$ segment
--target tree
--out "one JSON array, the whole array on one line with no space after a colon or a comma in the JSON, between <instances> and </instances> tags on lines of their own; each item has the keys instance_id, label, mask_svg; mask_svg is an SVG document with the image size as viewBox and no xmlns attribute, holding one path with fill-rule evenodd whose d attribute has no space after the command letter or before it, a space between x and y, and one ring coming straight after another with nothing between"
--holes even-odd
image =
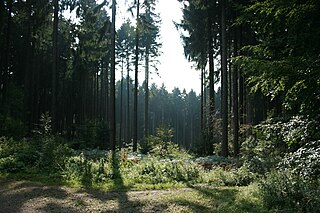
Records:
<instances>
[{"instance_id":1,"label":"tree","mask_svg":"<svg viewBox=\"0 0 320 213\"><path fill-rule=\"evenodd\" d=\"M115 95L115 65L116 67L115 56L116 58L115 51L116 46L115 43L115 36L116 28L115 30L116 14L116 1L114 0L112 2L112 20L111 39L111 69L110 88L110 96L111 108L110 115L111 115L110 119L111 135L110 139L111 143L111 148L114 152L115 151L116 145L116 120Z\"/></svg>"},{"instance_id":2,"label":"tree","mask_svg":"<svg viewBox=\"0 0 320 213\"><path fill-rule=\"evenodd\" d=\"M144 89L145 93L144 112L144 138L147 138L149 135L149 86L150 64L152 65L157 73L157 69L156 67L158 62L155 58L159 56L159 49L162 45L157 41L159 38L159 29L158 22L159 24L159 19L158 15L154 12L155 8L155 4L156 4L154 0L145 0L144 3L145 13L141 15L141 25L142 31L141 40L141 44L145 49L144 53L145 63L145 74Z\"/></svg>"},{"instance_id":3,"label":"tree","mask_svg":"<svg viewBox=\"0 0 320 213\"><path fill-rule=\"evenodd\" d=\"M139 55L139 47L140 31L139 26L140 28L140 0L137 0L136 5L136 24L135 51L135 75L134 94L134 119L133 142L133 151L135 152L137 151L138 135L138 75Z\"/></svg>"},{"instance_id":4,"label":"tree","mask_svg":"<svg viewBox=\"0 0 320 213\"><path fill-rule=\"evenodd\" d=\"M222 97L221 101L222 107L221 105L222 123L222 142L221 144L222 156L227 157L228 155L228 89L227 58L227 52L226 31L226 12L225 14L226 6L226 1L222 0L220 1L221 7L221 70L222 74L221 75Z\"/></svg>"},{"instance_id":5,"label":"tree","mask_svg":"<svg viewBox=\"0 0 320 213\"><path fill-rule=\"evenodd\" d=\"M51 111L52 121L52 131L55 133L57 129L57 77L59 73L58 66L59 61L58 60L59 56L58 49L58 22L59 16L58 18L59 8L59 0L54 0L54 13L53 32L53 57L52 76L52 99L51 103L52 107Z\"/></svg>"}]
</instances>

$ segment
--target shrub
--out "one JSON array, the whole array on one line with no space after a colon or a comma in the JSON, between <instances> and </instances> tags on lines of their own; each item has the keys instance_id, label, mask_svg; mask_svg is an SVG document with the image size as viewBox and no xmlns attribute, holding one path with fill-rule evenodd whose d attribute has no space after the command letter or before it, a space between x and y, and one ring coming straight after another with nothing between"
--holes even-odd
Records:
<instances>
[{"instance_id":1,"label":"shrub","mask_svg":"<svg viewBox=\"0 0 320 213\"><path fill-rule=\"evenodd\" d=\"M25 171L29 169L34 167L39 158L39 154L37 150L29 142L25 140L17 141L13 140L12 138L8 139L4 137L0 137L0 171L11 172L16 172Z\"/></svg>"},{"instance_id":2,"label":"shrub","mask_svg":"<svg viewBox=\"0 0 320 213\"><path fill-rule=\"evenodd\" d=\"M289 119L270 119L254 127L252 136L247 139L242 145L242 159L247 165L250 170L257 173L262 174L270 171L279 164L287 153L295 152L300 149L299 153L294 154L301 157L302 153L306 154L306 149L302 148L304 147L312 142L320 139L319 127L320 125L319 118L314 118L312 119L306 116L294 116ZM310 150L311 153L317 150Z\"/></svg>"},{"instance_id":3,"label":"shrub","mask_svg":"<svg viewBox=\"0 0 320 213\"><path fill-rule=\"evenodd\" d=\"M320 140L317 141L309 142L305 144L295 152L288 153L280 164L279 167L281 171L285 171L287 170L291 171L295 175L299 176L305 180L311 181L316 180L320 178Z\"/></svg>"},{"instance_id":4,"label":"shrub","mask_svg":"<svg viewBox=\"0 0 320 213\"><path fill-rule=\"evenodd\" d=\"M266 206L274 210L286 212L317 212L320 208L320 196L319 198L320 189L319 180L316 182L309 182L304 180L298 176L292 174L287 172L283 172L273 171L264 179L259 182L259 190L263 200Z\"/></svg>"},{"instance_id":5,"label":"shrub","mask_svg":"<svg viewBox=\"0 0 320 213\"><path fill-rule=\"evenodd\" d=\"M162 158L177 159L188 158L191 156L184 150L179 148L179 146L171 141L171 139L173 135L174 130L173 129L166 126L163 126L159 128L158 127L156 136L149 136L142 145L141 149L142 149L145 154L147 152L155 156Z\"/></svg>"},{"instance_id":6,"label":"shrub","mask_svg":"<svg viewBox=\"0 0 320 213\"><path fill-rule=\"evenodd\" d=\"M160 161L155 158L149 158L144 160L130 168L130 172L126 173L126 178L130 179L133 183L140 183L153 184L175 182L182 182L197 181L200 175L200 167L194 163L188 161L176 160L164 160Z\"/></svg>"},{"instance_id":7,"label":"shrub","mask_svg":"<svg viewBox=\"0 0 320 213\"><path fill-rule=\"evenodd\" d=\"M113 178L111 158L107 156L104 158L100 158L96 160L89 159L82 153L79 155L70 157L65 160L64 165L64 169L62 170L62 174L65 179L75 181L80 183L86 186L91 185L94 183L98 183L109 180Z\"/></svg>"},{"instance_id":8,"label":"shrub","mask_svg":"<svg viewBox=\"0 0 320 213\"><path fill-rule=\"evenodd\" d=\"M243 167L239 168L235 168L228 170L225 169L221 167L217 167L209 171L204 172L202 175L203 179L202 181L211 185L220 186L246 186L250 184L255 181L257 177L254 173L250 172L247 168Z\"/></svg>"}]
</instances>

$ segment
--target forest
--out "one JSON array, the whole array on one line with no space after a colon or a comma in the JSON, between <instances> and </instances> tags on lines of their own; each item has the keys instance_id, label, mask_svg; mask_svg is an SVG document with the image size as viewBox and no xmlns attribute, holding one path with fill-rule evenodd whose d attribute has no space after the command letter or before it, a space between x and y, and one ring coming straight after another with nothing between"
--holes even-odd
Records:
<instances>
[{"instance_id":1,"label":"forest","mask_svg":"<svg viewBox=\"0 0 320 213\"><path fill-rule=\"evenodd\" d=\"M182 14L181 20L172 22L179 34L185 58L193 64L201 77L201 93L176 87L170 92L164 84L151 83L152 76L162 74L158 69L162 52L161 19L157 9L160 0L2 0L0 6L0 212L112 212L319 212L320 206L320 1L316 0L214 0L169 0L179 3Z\"/></svg>"}]
</instances>

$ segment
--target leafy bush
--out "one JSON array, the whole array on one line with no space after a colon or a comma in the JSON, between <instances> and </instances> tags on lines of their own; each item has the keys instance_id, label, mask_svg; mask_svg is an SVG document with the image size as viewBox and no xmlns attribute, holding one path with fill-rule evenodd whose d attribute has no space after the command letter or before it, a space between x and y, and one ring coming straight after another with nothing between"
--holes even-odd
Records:
<instances>
[{"instance_id":1,"label":"leafy bush","mask_svg":"<svg viewBox=\"0 0 320 213\"><path fill-rule=\"evenodd\" d=\"M274 210L286 212L317 212L320 208L320 199L319 195L320 191L320 181L313 182L309 182L304 180L298 176L290 174L292 173L285 172L274 171L267 175L266 179L262 179L259 184L260 192L261 196L266 206Z\"/></svg>"},{"instance_id":2,"label":"leafy bush","mask_svg":"<svg viewBox=\"0 0 320 213\"><path fill-rule=\"evenodd\" d=\"M4 137L0 137L0 171L11 172L18 172L29 169L35 166L35 163L38 162L39 156L37 149L36 149L29 143L26 140L16 141L12 139L8 139Z\"/></svg>"},{"instance_id":3,"label":"leafy bush","mask_svg":"<svg viewBox=\"0 0 320 213\"><path fill-rule=\"evenodd\" d=\"M320 140L319 128L320 124L318 118L311 119L306 116L295 116L287 120L283 119L270 119L254 127L253 132L253 136L249 137L242 145L242 158L247 167L252 171L261 174L263 174L270 171L278 165L286 154L300 149L312 141ZM301 151L306 149L302 149Z\"/></svg>"},{"instance_id":4,"label":"leafy bush","mask_svg":"<svg viewBox=\"0 0 320 213\"><path fill-rule=\"evenodd\" d=\"M235 168L228 170L225 169L221 167L215 167L215 168L209 171L203 172L201 176L203 177L202 182L207 183L211 185L218 186L246 186L250 184L256 180L258 176L254 173L249 171L247 168L243 167L239 168Z\"/></svg>"},{"instance_id":5,"label":"leafy bush","mask_svg":"<svg viewBox=\"0 0 320 213\"><path fill-rule=\"evenodd\" d=\"M289 170L291 172L295 175L299 176L305 180L311 181L315 180L320 179L320 140L317 141L309 142L304 145L296 151L291 153L288 153L280 164L279 168L282 172L283 171Z\"/></svg>"},{"instance_id":6,"label":"leafy bush","mask_svg":"<svg viewBox=\"0 0 320 213\"><path fill-rule=\"evenodd\" d=\"M67 180L70 180L78 182L86 186L90 185L93 183L98 183L112 178L112 174L111 163L107 158L101 158L98 160L92 160L88 159L82 154L76 156L70 157L66 159L64 164L64 168L62 172L63 177Z\"/></svg>"},{"instance_id":7,"label":"leafy bush","mask_svg":"<svg viewBox=\"0 0 320 213\"><path fill-rule=\"evenodd\" d=\"M162 158L177 159L188 158L191 156L184 150L179 148L179 146L171 141L171 139L173 136L174 131L173 129L166 126L163 126L157 129L157 131L156 136L149 136L142 145L144 145L140 148L145 152L147 152L155 156Z\"/></svg>"},{"instance_id":8,"label":"leafy bush","mask_svg":"<svg viewBox=\"0 0 320 213\"><path fill-rule=\"evenodd\" d=\"M133 166L130 170L131 171L126 173L126 178L130 179L132 182L139 183L156 184L161 183L176 182L174 181L180 182L197 181L200 175L201 168L196 164L188 161L176 160L164 160L160 161L155 158L148 158Z\"/></svg>"}]
</instances>

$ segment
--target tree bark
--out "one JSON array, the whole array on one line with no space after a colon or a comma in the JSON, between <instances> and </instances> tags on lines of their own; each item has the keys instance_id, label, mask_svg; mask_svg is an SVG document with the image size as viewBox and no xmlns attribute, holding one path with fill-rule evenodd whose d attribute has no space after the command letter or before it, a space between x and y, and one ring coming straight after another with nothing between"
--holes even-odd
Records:
<instances>
[{"instance_id":1,"label":"tree bark","mask_svg":"<svg viewBox=\"0 0 320 213\"><path fill-rule=\"evenodd\" d=\"M221 101L222 107L221 105L222 119L222 142L221 146L222 156L227 157L228 155L228 82L227 61L227 53L226 32L226 16L225 12L226 8L226 4L225 0L221 0L221 57L222 83L222 90Z\"/></svg>"},{"instance_id":2,"label":"tree bark","mask_svg":"<svg viewBox=\"0 0 320 213\"><path fill-rule=\"evenodd\" d=\"M233 140L234 156L238 157L239 153L239 118L238 99L238 69L237 65L234 65L233 70L233 88L232 86L233 92L233 136ZM234 48L234 56L238 56L238 30L236 27L235 31Z\"/></svg>"},{"instance_id":3,"label":"tree bark","mask_svg":"<svg viewBox=\"0 0 320 213\"><path fill-rule=\"evenodd\" d=\"M54 134L57 130L57 85L58 67L58 20L59 4L59 0L54 0L54 14L53 33L53 58L52 77L52 98L51 102L52 112L52 130Z\"/></svg>"},{"instance_id":4,"label":"tree bark","mask_svg":"<svg viewBox=\"0 0 320 213\"><path fill-rule=\"evenodd\" d=\"M116 147L116 122L115 95L115 31L116 11L116 1L114 0L112 2L112 23L111 42L112 48L111 57L111 66L110 85L110 106L111 104L110 113L110 136L111 150L115 151Z\"/></svg>"},{"instance_id":5,"label":"tree bark","mask_svg":"<svg viewBox=\"0 0 320 213\"><path fill-rule=\"evenodd\" d=\"M135 44L136 45L135 50L135 75L134 94L134 121L133 144L133 152L135 152L137 151L138 131L138 72L139 52L139 39L140 35L139 30L139 25L140 19L139 21L140 9L140 2L141 1L137 0L137 11L136 15L137 19L136 33Z\"/></svg>"},{"instance_id":6,"label":"tree bark","mask_svg":"<svg viewBox=\"0 0 320 213\"><path fill-rule=\"evenodd\" d=\"M144 136L146 140L149 135L149 45L148 42L146 46L145 65L145 99L144 123Z\"/></svg>"}]
</instances>

